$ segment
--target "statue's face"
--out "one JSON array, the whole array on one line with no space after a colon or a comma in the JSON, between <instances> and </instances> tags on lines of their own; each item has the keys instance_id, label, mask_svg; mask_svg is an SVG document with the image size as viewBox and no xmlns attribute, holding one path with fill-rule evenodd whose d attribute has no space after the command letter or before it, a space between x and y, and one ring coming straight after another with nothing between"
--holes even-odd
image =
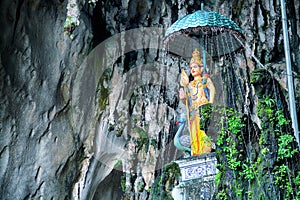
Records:
<instances>
[{"instance_id":1,"label":"statue's face","mask_svg":"<svg viewBox=\"0 0 300 200\"><path fill-rule=\"evenodd\" d=\"M190 65L190 71L193 77L197 76L201 76L201 75L203 71L203 66L198 66L198 65L194 63Z\"/></svg>"}]
</instances>

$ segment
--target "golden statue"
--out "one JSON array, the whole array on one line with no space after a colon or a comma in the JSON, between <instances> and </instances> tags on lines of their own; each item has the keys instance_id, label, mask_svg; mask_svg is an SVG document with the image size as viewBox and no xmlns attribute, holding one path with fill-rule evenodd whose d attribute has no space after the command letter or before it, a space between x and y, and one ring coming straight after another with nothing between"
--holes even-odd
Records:
<instances>
[{"instance_id":1,"label":"golden statue","mask_svg":"<svg viewBox=\"0 0 300 200\"><path fill-rule=\"evenodd\" d=\"M179 92L179 99L184 100L187 107L187 112L188 128L190 133L191 149L191 155L196 156L201 154L210 152L212 143L208 136L205 133L208 125L209 117L211 110L211 105L214 101L215 93L215 88L213 83L209 76L205 71L198 49L194 49L190 63L190 72L193 77L193 81L189 81L188 75L182 70L180 83L182 87Z\"/></svg>"}]
</instances>

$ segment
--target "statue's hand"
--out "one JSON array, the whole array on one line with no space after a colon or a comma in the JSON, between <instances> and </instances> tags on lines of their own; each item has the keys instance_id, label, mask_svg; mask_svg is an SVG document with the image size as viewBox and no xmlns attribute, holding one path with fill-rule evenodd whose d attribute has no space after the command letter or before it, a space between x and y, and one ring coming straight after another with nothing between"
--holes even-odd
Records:
<instances>
[{"instance_id":1,"label":"statue's hand","mask_svg":"<svg viewBox=\"0 0 300 200\"><path fill-rule=\"evenodd\" d=\"M179 97L181 100L186 98L185 92L184 92L183 88L180 88L179 93Z\"/></svg>"},{"instance_id":2,"label":"statue's hand","mask_svg":"<svg viewBox=\"0 0 300 200\"><path fill-rule=\"evenodd\" d=\"M180 82L181 86L185 86L184 87L188 85L189 83L189 78L185 72L184 73L184 69L181 74L181 78Z\"/></svg>"}]
</instances>

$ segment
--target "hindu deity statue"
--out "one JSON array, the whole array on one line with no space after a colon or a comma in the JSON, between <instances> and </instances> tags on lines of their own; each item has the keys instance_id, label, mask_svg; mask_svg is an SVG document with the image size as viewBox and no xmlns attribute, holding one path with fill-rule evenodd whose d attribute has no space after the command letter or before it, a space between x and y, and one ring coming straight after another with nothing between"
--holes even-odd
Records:
<instances>
[{"instance_id":1,"label":"hindu deity statue","mask_svg":"<svg viewBox=\"0 0 300 200\"><path fill-rule=\"evenodd\" d=\"M190 61L190 73L194 79L189 81L189 77L183 70L181 76L180 84L181 88L179 92L179 98L186 104L187 112L187 122L189 133L190 133L191 153L192 156L196 156L205 153L211 152L212 147L212 143L209 137L205 133L208 127L211 110L211 105L214 101L215 95L215 88L213 83L208 73L206 72L201 59L199 50L195 49L192 54L192 57Z\"/></svg>"}]
</instances>

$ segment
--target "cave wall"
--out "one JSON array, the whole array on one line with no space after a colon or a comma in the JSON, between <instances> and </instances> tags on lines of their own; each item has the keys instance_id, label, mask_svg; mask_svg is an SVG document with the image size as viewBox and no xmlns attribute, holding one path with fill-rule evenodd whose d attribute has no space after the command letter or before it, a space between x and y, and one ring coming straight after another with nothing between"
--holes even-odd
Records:
<instances>
[{"instance_id":1,"label":"cave wall","mask_svg":"<svg viewBox=\"0 0 300 200\"><path fill-rule=\"evenodd\" d=\"M1 93L0 126L1 133L0 160L1 199L33 199L38 198L53 199L95 199L101 195L101 191L111 191L111 187L101 183L111 172L118 161L122 160L126 187L124 191L128 198L143 199L149 197L149 188L158 174L154 169L161 168L161 158L175 159L180 154L170 144L175 128L175 115L181 109L177 97L179 70L188 66L186 62L163 54L158 46L161 38L154 37L156 49L147 49L147 44L143 44L141 49L126 53L126 49L141 43L137 36L132 38L134 42L123 43L110 41L104 44L112 45L111 51L101 52L91 50L110 37L127 30L144 27L168 27L179 18L201 7L200 1L134 1L99 1L90 3L83 1L76 2L80 12L79 23L66 30L67 6L71 1L37 1L17 0L12 2L4 0L0 4L0 24L2 28L0 48ZM249 48L246 52L250 71L260 66L249 56L254 53L262 64L269 66L282 86L286 85L282 32L279 1L205 1L204 9L220 12L235 21L244 31ZM296 76L296 91L300 91L298 74L300 65L299 52L299 19L292 16L299 16L299 2L290 0L287 3L293 69ZM139 80L145 80L126 97L126 85ZM98 61L93 55L91 60L85 63L84 59L95 52L103 55ZM164 66L160 70L152 72L150 68L157 65ZM130 112L135 121L125 120ZM299 113L299 102L300 94L297 92L297 108ZM111 57L115 62L111 64L106 59ZM130 152L125 157L119 152ZM146 42L152 43L150 35ZM114 149L117 145L122 150ZM114 55L122 55L119 59ZM97 63L89 65L92 61Z\"/></svg>"},{"instance_id":2,"label":"cave wall","mask_svg":"<svg viewBox=\"0 0 300 200\"><path fill-rule=\"evenodd\" d=\"M66 17L66 2L62 1L1 1L1 48L1 64L0 68L1 74L1 132L1 199L71 199L73 186L80 174L81 162L84 158L84 148L79 136L91 124L77 124L76 119L80 116L74 117L74 95L80 97L80 91L76 92L74 88L79 80L75 78L79 66L88 49L91 38L91 32L83 20L75 38L71 40L64 32L63 24Z\"/></svg>"}]
</instances>

